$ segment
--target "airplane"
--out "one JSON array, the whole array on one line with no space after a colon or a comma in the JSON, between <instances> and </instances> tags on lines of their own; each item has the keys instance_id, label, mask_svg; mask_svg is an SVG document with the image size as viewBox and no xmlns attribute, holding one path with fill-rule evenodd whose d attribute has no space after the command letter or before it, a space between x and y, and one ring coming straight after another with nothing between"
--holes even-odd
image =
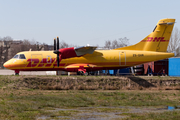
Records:
<instances>
[{"instance_id":1,"label":"airplane","mask_svg":"<svg viewBox=\"0 0 180 120\"><path fill-rule=\"evenodd\" d=\"M166 52L173 28L176 19L170 19L166 18L168 19L163 19L159 20L157 24L152 33L151 33L137 44L120 48L109 50L96 50L97 47L93 46L72 47L59 49L59 38L54 39L54 51L26 51L17 53L13 58L4 63L4 67L15 71L15 75L19 75L19 71L59 71L59 70L71 72L75 72L86 75L91 71L104 70L116 69L120 69L130 67L149 62L154 61L165 59L174 56L174 53L168 53Z\"/></svg>"}]
</instances>

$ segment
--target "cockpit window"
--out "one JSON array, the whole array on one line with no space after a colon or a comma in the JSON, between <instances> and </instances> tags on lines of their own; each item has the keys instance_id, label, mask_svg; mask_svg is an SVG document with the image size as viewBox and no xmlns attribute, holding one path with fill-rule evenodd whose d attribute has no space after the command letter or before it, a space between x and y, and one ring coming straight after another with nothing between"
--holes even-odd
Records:
<instances>
[{"instance_id":1,"label":"cockpit window","mask_svg":"<svg viewBox=\"0 0 180 120\"><path fill-rule=\"evenodd\" d=\"M20 57L18 58L22 59L26 59L25 55L24 54L20 54Z\"/></svg>"},{"instance_id":2,"label":"cockpit window","mask_svg":"<svg viewBox=\"0 0 180 120\"><path fill-rule=\"evenodd\" d=\"M12 58L18 59L19 57L19 55L16 55Z\"/></svg>"},{"instance_id":3,"label":"cockpit window","mask_svg":"<svg viewBox=\"0 0 180 120\"><path fill-rule=\"evenodd\" d=\"M25 55L23 54L18 54L16 55L12 58L19 59L26 59Z\"/></svg>"}]
</instances>

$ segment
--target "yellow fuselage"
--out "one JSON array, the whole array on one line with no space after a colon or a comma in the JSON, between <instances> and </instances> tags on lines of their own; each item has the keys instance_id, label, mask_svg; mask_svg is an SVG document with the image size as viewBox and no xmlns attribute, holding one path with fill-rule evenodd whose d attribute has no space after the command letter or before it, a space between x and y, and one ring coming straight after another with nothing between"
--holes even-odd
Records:
<instances>
[{"instance_id":1,"label":"yellow fuselage","mask_svg":"<svg viewBox=\"0 0 180 120\"><path fill-rule=\"evenodd\" d=\"M24 54L26 58L27 59L21 59L13 58L8 61L4 64L5 67L9 69L21 71L32 71L36 70L39 71L50 70L48 71L54 70L58 70L73 71L77 72L81 65L82 66L88 71L100 70L105 69L115 69L124 68L152 61L155 61L171 57L175 56L174 55L173 53L155 52L146 51L126 50L97 50L92 54L87 54L83 56L66 59L62 59L62 60L59 67L57 67L56 54L53 53L53 51L31 51L21 52L17 54Z\"/></svg>"}]
</instances>

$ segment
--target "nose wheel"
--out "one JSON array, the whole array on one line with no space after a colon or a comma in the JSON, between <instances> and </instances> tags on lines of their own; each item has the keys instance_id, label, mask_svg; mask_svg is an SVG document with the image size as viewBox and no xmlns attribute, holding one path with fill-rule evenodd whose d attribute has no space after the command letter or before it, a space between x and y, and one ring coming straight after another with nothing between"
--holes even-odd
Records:
<instances>
[{"instance_id":1,"label":"nose wheel","mask_svg":"<svg viewBox=\"0 0 180 120\"><path fill-rule=\"evenodd\" d=\"M15 75L19 75L19 72L21 71L15 70Z\"/></svg>"}]
</instances>

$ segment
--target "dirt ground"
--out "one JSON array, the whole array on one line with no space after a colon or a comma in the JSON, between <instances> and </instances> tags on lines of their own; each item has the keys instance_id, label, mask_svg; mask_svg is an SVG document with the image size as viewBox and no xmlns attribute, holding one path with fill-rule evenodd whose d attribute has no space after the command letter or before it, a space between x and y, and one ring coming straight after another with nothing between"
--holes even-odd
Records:
<instances>
[{"instance_id":1,"label":"dirt ground","mask_svg":"<svg viewBox=\"0 0 180 120\"><path fill-rule=\"evenodd\" d=\"M57 73L54 71L22 71L21 70L20 75L54 75ZM0 75L13 75L16 73L12 70L6 69L0 69Z\"/></svg>"}]
</instances>

